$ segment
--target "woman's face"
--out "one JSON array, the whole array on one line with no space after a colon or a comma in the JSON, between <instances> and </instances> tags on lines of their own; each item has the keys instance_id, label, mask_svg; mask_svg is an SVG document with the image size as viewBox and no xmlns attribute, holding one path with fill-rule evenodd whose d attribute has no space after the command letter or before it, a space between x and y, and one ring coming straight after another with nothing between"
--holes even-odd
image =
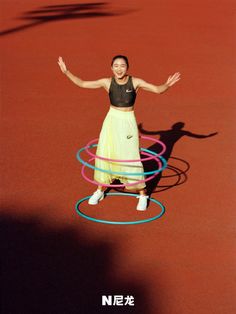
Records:
<instances>
[{"instance_id":1,"label":"woman's face","mask_svg":"<svg viewBox=\"0 0 236 314\"><path fill-rule=\"evenodd\" d=\"M128 69L127 66L126 61L122 58L117 58L113 63L112 67L111 68L114 75L117 79L122 79L126 74Z\"/></svg>"}]
</instances>

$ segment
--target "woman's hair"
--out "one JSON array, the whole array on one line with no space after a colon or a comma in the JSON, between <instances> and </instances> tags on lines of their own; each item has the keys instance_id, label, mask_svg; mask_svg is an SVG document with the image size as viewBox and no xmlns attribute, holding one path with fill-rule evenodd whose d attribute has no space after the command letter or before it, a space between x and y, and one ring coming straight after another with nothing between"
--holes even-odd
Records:
<instances>
[{"instance_id":1,"label":"woman's hair","mask_svg":"<svg viewBox=\"0 0 236 314\"><path fill-rule=\"evenodd\" d=\"M114 62L114 61L119 58L124 59L126 63L128 69L129 67L129 62L127 57L123 55L117 55L113 57L111 64L112 67Z\"/></svg>"}]
</instances>

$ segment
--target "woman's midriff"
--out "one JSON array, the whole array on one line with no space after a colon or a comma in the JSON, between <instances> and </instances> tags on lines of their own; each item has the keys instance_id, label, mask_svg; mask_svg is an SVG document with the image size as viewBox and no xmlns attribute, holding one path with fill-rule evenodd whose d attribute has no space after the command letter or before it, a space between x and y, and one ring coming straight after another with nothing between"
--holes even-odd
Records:
<instances>
[{"instance_id":1,"label":"woman's midriff","mask_svg":"<svg viewBox=\"0 0 236 314\"><path fill-rule=\"evenodd\" d=\"M134 110L134 106L126 107L118 107L111 105L110 106L114 109L122 111L133 111Z\"/></svg>"}]
</instances>

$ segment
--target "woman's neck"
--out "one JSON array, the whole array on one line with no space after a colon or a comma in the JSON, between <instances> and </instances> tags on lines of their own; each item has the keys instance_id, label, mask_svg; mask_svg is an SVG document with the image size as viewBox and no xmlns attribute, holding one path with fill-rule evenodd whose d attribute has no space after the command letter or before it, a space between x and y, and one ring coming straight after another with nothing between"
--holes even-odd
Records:
<instances>
[{"instance_id":1,"label":"woman's neck","mask_svg":"<svg viewBox=\"0 0 236 314\"><path fill-rule=\"evenodd\" d=\"M128 81L129 77L130 76L126 74L125 76L119 79L119 78L114 77L115 80L117 84L121 85L125 85Z\"/></svg>"}]
</instances>

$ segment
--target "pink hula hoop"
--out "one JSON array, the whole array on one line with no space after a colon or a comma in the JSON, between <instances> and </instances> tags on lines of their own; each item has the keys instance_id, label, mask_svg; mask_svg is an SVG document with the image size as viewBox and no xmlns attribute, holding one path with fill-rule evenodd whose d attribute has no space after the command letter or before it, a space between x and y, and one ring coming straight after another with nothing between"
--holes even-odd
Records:
<instances>
[{"instance_id":1,"label":"pink hula hoop","mask_svg":"<svg viewBox=\"0 0 236 314\"><path fill-rule=\"evenodd\" d=\"M120 187L133 186L142 183L146 182L152 179L160 173L158 172L156 173L146 179L137 181L133 183L122 184L116 185L109 184L105 184L89 179L85 174L85 165L83 165L82 168L81 173L84 179L89 182L93 184L102 186L107 187ZM157 163L159 168L157 169L160 169L162 165L161 164L160 159L159 161L158 156L154 156L154 158ZM146 152L142 152L142 154L149 156L151 156L152 155ZM94 157L90 159L89 162L95 159L95 157Z\"/></svg>"},{"instance_id":2,"label":"pink hula hoop","mask_svg":"<svg viewBox=\"0 0 236 314\"><path fill-rule=\"evenodd\" d=\"M90 146L98 141L98 138L93 140L88 143L85 147L86 152L91 156L95 158L112 162L140 162L154 159L158 156L162 155L166 150L166 145L162 142L158 140L151 137L143 136L139 136L143 139L151 140L152 141L161 145L162 147L162 151L158 154L154 156L149 154L150 157L139 159L132 160L116 159L112 159L96 155L89 151L89 146ZM143 151L142 154L144 154Z\"/></svg>"}]
</instances>

